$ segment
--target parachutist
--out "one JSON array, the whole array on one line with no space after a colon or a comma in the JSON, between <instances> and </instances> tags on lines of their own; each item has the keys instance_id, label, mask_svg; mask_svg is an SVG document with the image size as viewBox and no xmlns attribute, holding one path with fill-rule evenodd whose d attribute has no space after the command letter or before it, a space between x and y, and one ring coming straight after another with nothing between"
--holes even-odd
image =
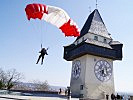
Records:
<instances>
[{"instance_id":1,"label":"parachutist","mask_svg":"<svg viewBox=\"0 0 133 100\"><path fill-rule=\"evenodd\" d=\"M41 65L43 64L43 60L45 55L49 55L47 53L48 48L46 49L44 48L43 47L39 53L41 53L39 56L39 57L36 64L38 64L39 61L42 56L42 60Z\"/></svg>"}]
</instances>

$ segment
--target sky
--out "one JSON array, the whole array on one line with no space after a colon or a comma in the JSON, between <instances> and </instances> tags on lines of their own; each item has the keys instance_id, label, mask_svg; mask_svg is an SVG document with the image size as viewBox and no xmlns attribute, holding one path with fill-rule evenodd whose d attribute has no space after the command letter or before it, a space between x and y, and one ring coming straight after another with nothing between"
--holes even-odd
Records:
<instances>
[{"instance_id":1,"label":"sky","mask_svg":"<svg viewBox=\"0 0 133 100\"><path fill-rule=\"evenodd\" d=\"M0 0L0 58L0 67L6 70L14 68L19 72L24 74L25 78L21 81L26 82L30 82L34 80L38 80L43 81L47 80L50 85L58 86L62 86L66 87L70 85L71 69L71 61L65 61L63 58L63 47L72 43L76 38L72 37L65 37L63 33L59 29L54 26L50 24L45 22L40 22L39 20L33 21L35 20L28 21L26 17L25 10L26 5L30 3L42 3L48 5L56 6L61 8L65 10L74 21L75 21L81 30L87 18L92 11L96 8L95 3L96 5L96 0ZM98 0L98 9L106 26L108 31L113 39L113 40L117 40L123 43L123 57L122 61L114 61L114 72L115 90L121 92L128 92L133 93L133 56L133 38L132 40L133 34L133 25L132 27L133 19L133 2L130 0ZM41 42L44 47L49 47L48 54L45 58L43 65L39 64L35 64L39 55L39 51L41 47Z\"/></svg>"}]
</instances>

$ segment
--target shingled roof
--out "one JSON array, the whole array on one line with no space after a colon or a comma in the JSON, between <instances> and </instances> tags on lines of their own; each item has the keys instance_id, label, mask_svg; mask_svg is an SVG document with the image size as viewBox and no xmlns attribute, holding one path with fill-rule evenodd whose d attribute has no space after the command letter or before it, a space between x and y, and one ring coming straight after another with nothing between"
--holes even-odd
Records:
<instances>
[{"instance_id":1,"label":"shingled roof","mask_svg":"<svg viewBox=\"0 0 133 100\"><path fill-rule=\"evenodd\" d=\"M79 38L78 36L76 40L88 33L88 32L93 33L97 35L103 36L104 37L112 39L111 38L109 34L103 21L98 10L96 8L89 16L82 29Z\"/></svg>"}]
</instances>

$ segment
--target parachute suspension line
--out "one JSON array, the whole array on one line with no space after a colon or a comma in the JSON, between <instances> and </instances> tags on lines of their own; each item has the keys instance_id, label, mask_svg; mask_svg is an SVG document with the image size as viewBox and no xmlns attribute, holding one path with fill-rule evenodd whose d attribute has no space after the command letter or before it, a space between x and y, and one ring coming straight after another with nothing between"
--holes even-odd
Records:
<instances>
[{"instance_id":1,"label":"parachute suspension line","mask_svg":"<svg viewBox=\"0 0 133 100\"><path fill-rule=\"evenodd\" d=\"M37 41L38 39L40 38L40 36L39 38L37 32L38 34L39 32L38 28L39 30L38 26L37 28L38 24L36 18L34 22L33 20L31 21L30 21L32 25L31 25L35 34L36 37L38 37Z\"/></svg>"},{"instance_id":2,"label":"parachute suspension line","mask_svg":"<svg viewBox=\"0 0 133 100\"><path fill-rule=\"evenodd\" d=\"M33 29L35 32L36 33L38 33L38 30L35 24L36 22L31 21L34 23L32 23Z\"/></svg>"},{"instance_id":3,"label":"parachute suspension line","mask_svg":"<svg viewBox=\"0 0 133 100\"><path fill-rule=\"evenodd\" d=\"M46 42L47 41L43 41L47 39L45 38L47 33L47 27L46 26L48 25L44 25L46 24L42 21L40 21L40 37L41 35L40 39L41 49L43 47L43 43L45 42L46 44Z\"/></svg>"},{"instance_id":4,"label":"parachute suspension line","mask_svg":"<svg viewBox=\"0 0 133 100\"><path fill-rule=\"evenodd\" d=\"M41 40L40 39L41 45L41 49L43 45L43 30L42 25L42 21L40 21L40 28Z\"/></svg>"},{"instance_id":5,"label":"parachute suspension line","mask_svg":"<svg viewBox=\"0 0 133 100\"><path fill-rule=\"evenodd\" d=\"M42 43L41 45L41 50L42 48Z\"/></svg>"}]
</instances>

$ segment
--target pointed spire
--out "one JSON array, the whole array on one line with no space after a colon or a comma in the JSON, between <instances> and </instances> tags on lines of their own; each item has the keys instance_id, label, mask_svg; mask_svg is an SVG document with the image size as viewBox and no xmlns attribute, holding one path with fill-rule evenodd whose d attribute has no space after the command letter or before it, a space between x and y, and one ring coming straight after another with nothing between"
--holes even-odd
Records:
<instances>
[{"instance_id":1,"label":"pointed spire","mask_svg":"<svg viewBox=\"0 0 133 100\"><path fill-rule=\"evenodd\" d=\"M108 38L112 39L111 38L109 34L103 21L98 10L96 8L89 16L82 29L80 35L77 39L78 39L88 33L88 32L98 35Z\"/></svg>"}]
</instances>

